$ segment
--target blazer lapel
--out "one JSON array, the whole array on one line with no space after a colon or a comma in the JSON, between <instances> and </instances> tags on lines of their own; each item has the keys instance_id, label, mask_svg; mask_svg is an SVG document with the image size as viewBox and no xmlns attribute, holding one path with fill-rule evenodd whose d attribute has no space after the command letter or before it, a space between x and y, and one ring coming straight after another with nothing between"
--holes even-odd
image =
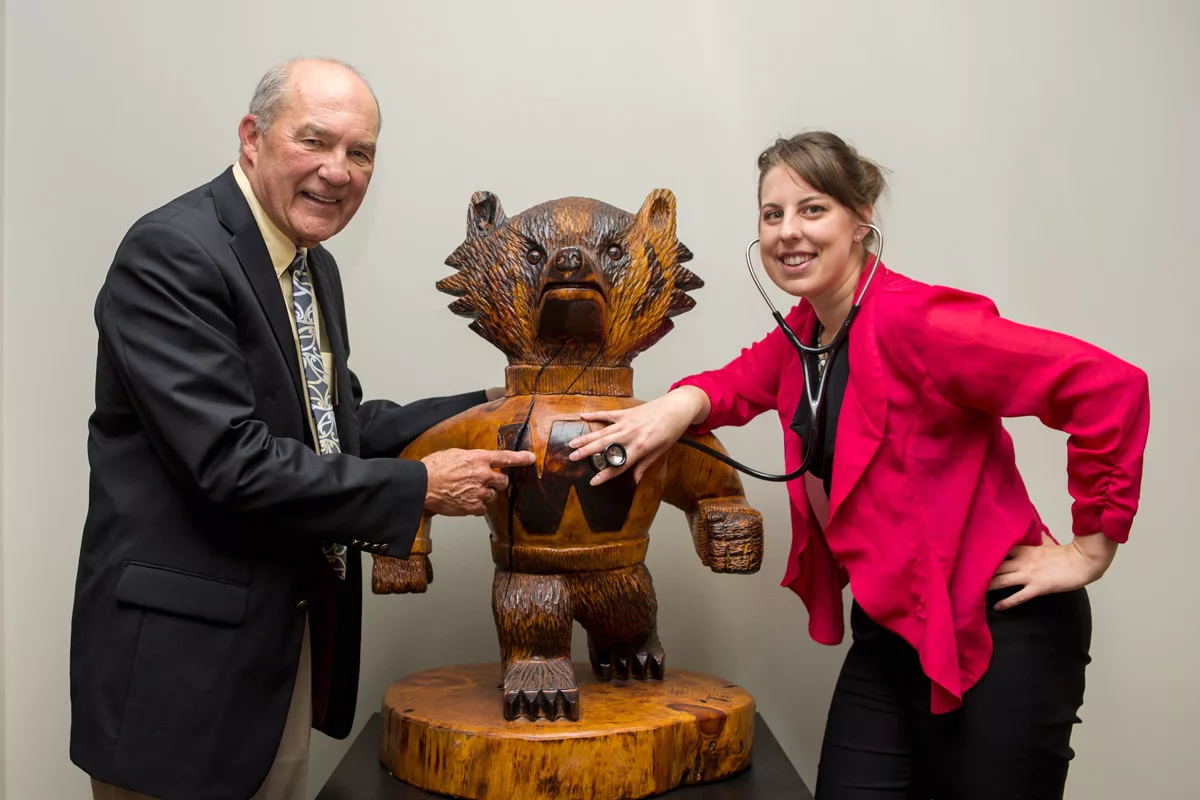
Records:
<instances>
[{"instance_id":1,"label":"blazer lapel","mask_svg":"<svg viewBox=\"0 0 1200 800\"><path fill-rule=\"evenodd\" d=\"M885 378L874 315L874 299L869 292L850 331L850 349L851 367L836 434L836 456L831 485L830 520L834 519L839 509L861 477L882 443L886 423L887 407ZM881 265L873 286L880 287L885 276Z\"/></svg>"},{"instance_id":2,"label":"blazer lapel","mask_svg":"<svg viewBox=\"0 0 1200 800\"><path fill-rule=\"evenodd\" d=\"M278 279L265 243L247 203L229 168L211 184L219 220L232 234L230 245L249 281L264 313L292 377L297 400L302 410L306 402L290 320L280 291Z\"/></svg>"}]
</instances>

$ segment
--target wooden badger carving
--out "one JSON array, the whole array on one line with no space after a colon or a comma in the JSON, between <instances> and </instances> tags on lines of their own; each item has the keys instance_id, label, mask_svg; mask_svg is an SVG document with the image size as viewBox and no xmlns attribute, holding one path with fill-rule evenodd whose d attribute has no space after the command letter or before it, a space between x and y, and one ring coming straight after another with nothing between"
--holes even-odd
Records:
<instances>
[{"instance_id":1,"label":"wooden badger carving","mask_svg":"<svg viewBox=\"0 0 1200 800\"><path fill-rule=\"evenodd\" d=\"M588 484L596 469L589 460L568 461L569 442L590 428L579 413L633 407L631 360L673 328L671 318L695 305L687 293L704 283L681 264L693 256L677 239L675 197L669 190L651 192L636 216L595 200L572 198L544 203L508 220L494 194L478 191L470 201L466 240L445 261L458 272L438 282L437 289L458 297L449 308L474 320L469 327L507 354L506 397L467 411L432 428L406 448L400 457L417 459L446 448L525 449L536 453L536 465L510 470L510 488L486 508L494 562L493 605L503 664L503 707L505 718L579 719L578 690L569 652L574 619L587 631L591 666L599 679L662 679L665 657L656 632L657 602L645 560L650 526L662 500L685 511L699 558L715 572L753 573L760 567L763 547L762 515L747 505L737 472L692 448L676 445L635 484L631 470L595 488ZM428 515L408 560L375 556L374 593L423 592L432 577ZM711 447L721 447L711 435L701 440Z\"/></svg>"}]
</instances>

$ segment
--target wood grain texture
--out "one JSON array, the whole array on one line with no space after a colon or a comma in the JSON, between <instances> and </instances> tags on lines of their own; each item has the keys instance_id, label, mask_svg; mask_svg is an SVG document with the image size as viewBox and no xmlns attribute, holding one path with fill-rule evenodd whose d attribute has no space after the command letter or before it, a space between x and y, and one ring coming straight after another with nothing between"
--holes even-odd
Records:
<instances>
[{"instance_id":1,"label":"wood grain texture","mask_svg":"<svg viewBox=\"0 0 1200 800\"><path fill-rule=\"evenodd\" d=\"M489 192L476 192L469 205L466 239L445 261L456 273L437 282L437 289L458 298L448 307L455 313L473 320L469 328L507 354L510 364L627 366L635 356L659 340L674 327L672 318L696 305L688 293L704 283L683 265L694 256L676 237L676 199L670 190L653 190L635 215L590 198L564 198L537 205L510 219L505 214L498 197Z\"/></svg>"},{"instance_id":2,"label":"wood grain texture","mask_svg":"<svg viewBox=\"0 0 1200 800\"><path fill-rule=\"evenodd\" d=\"M587 462L568 462L564 434L588 426L579 419L580 413L632 407L641 403L635 398L572 394L511 396L473 408L430 429L407 448L401 457L417 459L446 448L531 449L538 458L534 466L509 470L513 488L497 497L485 511L497 566L507 567L510 556L519 570L548 573L616 568L640 563L645 557L649 529L663 500L687 513L698 555L713 571L751 573L760 569L763 551L762 515L746 503L740 480L733 469L695 450L677 445L644 475L637 485L589 487L592 468ZM375 556L375 593L424 591L420 578L426 569L401 570L390 557ZM595 530L596 515L589 521L589 503L604 509L619 504L621 525ZM426 516L416 538L412 553L428 556L433 550L430 534L432 519ZM418 577L417 588L391 584L410 574ZM723 451L715 436L696 437L702 443ZM509 503L515 497L513 526L509 529ZM537 515L549 515L553 522L547 523Z\"/></svg>"},{"instance_id":3,"label":"wood grain texture","mask_svg":"<svg viewBox=\"0 0 1200 800\"><path fill-rule=\"evenodd\" d=\"M740 687L714 676L669 669L661 682L602 682L589 675L580 679L579 693L589 710L586 721L552 723L542 719L505 722L493 712L500 691L501 665L489 663L444 667L415 674L390 686L384 697L381 736L381 762L394 777L432 792L476 800L587 798L591 800L650 797L683 785L710 782L737 774L751 766L755 707L752 696Z\"/></svg>"},{"instance_id":4,"label":"wood grain texture","mask_svg":"<svg viewBox=\"0 0 1200 800\"><path fill-rule=\"evenodd\" d=\"M704 284L682 264L693 256L677 238L675 197L668 190L654 190L634 215L593 199L569 198L543 203L509 219L496 196L483 191L471 197L466 238L445 262L457 271L437 284L440 290L456 297L450 309L473 320L471 328L508 356L504 398L472 408L426 431L399 455L414 460L448 448L533 451L535 465L508 470L509 490L495 497L485 512L496 573L492 602L503 661L500 716L576 720L587 713L570 659L572 625L577 619L588 634L592 673L599 679L661 680L667 662L656 629L657 602L645 563L650 527L664 501L685 511L698 557L715 573L751 573L760 569L763 553L763 517L746 503L739 477L732 467L680 445L651 465L638 483L630 470L597 487L589 484L597 469L589 460L570 461L571 440L603 424L582 421L581 414L635 407L631 360L673 328L672 318L695 305L688 293ZM426 516L407 560L375 556L371 589L376 593L425 592L432 581L431 517ZM714 436L700 441L719 450Z\"/></svg>"}]
</instances>

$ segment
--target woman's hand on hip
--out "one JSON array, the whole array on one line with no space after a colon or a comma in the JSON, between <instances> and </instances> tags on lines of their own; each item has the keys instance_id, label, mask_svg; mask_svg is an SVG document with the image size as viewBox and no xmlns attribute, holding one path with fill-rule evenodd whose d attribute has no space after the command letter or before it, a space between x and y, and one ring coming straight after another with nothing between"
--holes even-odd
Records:
<instances>
[{"instance_id":1,"label":"woman's hand on hip","mask_svg":"<svg viewBox=\"0 0 1200 800\"><path fill-rule=\"evenodd\" d=\"M647 403L627 409L581 413L581 418L587 422L609 422L605 427L574 439L568 444L573 450L569 457L573 461L588 458L612 444L619 444L625 448L627 461L622 467L607 467L592 478L591 485L599 485L631 468L635 468L634 475L635 481L640 481L646 470L675 444L690 425L703 421L707 417L711 407L707 395L697 387L683 386Z\"/></svg>"},{"instance_id":2,"label":"woman's hand on hip","mask_svg":"<svg viewBox=\"0 0 1200 800\"><path fill-rule=\"evenodd\" d=\"M1015 546L998 569L988 586L989 590L1021 586L1020 590L997 603L995 609L1001 611L1010 609L1040 595L1071 591L1090 584L1102 576L1114 559L1118 545L1102 533L1077 536L1069 543L1061 546L1045 534L1041 546Z\"/></svg>"}]
</instances>

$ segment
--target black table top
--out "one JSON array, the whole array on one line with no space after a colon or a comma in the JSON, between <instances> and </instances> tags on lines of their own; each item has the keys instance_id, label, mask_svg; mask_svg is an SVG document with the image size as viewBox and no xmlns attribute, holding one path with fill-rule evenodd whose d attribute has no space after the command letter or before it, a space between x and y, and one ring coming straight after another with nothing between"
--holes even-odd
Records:
<instances>
[{"instance_id":1,"label":"black table top","mask_svg":"<svg viewBox=\"0 0 1200 800\"><path fill-rule=\"evenodd\" d=\"M756 723L752 767L742 774L719 782L678 788L661 796L670 800L812 800L812 795L791 764L760 714L756 714ZM422 790L395 779L381 765L379 759L380 735L380 713L375 713L369 720L315 800L426 800L444 796Z\"/></svg>"}]
</instances>

